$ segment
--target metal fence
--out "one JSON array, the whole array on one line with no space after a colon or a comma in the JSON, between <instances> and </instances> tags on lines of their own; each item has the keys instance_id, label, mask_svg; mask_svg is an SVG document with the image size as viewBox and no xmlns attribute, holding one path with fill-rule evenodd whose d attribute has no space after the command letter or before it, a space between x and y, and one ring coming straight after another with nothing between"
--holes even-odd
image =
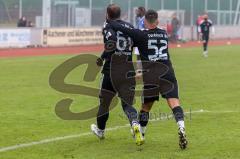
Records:
<instances>
[{"instance_id":1,"label":"metal fence","mask_svg":"<svg viewBox=\"0 0 240 159\"><path fill-rule=\"evenodd\" d=\"M50 27L67 27L90 26L102 26L103 22L105 19L105 10L107 5L111 3L117 3L122 9L122 18L132 23L134 22L134 8L141 6L157 10L168 10L176 12L177 14L184 13L182 19L184 19L183 24L189 26L195 25L197 17L205 12L209 14L210 19L217 25L240 25L240 0L0 0L0 26L8 27L9 26L15 27L20 16L26 16L29 21L33 21L37 26Z\"/></svg>"}]
</instances>

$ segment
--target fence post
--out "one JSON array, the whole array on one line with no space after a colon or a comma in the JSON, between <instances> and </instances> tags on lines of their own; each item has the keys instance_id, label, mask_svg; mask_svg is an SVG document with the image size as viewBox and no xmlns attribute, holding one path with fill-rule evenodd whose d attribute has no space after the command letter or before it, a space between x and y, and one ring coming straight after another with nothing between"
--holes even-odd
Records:
<instances>
[{"instance_id":1,"label":"fence post","mask_svg":"<svg viewBox=\"0 0 240 159\"><path fill-rule=\"evenodd\" d=\"M161 10L164 10L164 0L161 0Z\"/></svg>"},{"instance_id":2,"label":"fence post","mask_svg":"<svg viewBox=\"0 0 240 159\"><path fill-rule=\"evenodd\" d=\"M51 4L51 0L43 0L42 3L43 1L42 6L42 27L51 27L51 20L52 22L51 17L51 9L52 11Z\"/></svg>"},{"instance_id":3,"label":"fence post","mask_svg":"<svg viewBox=\"0 0 240 159\"><path fill-rule=\"evenodd\" d=\"M194 10L193 10L194 8L194 4L193 0L191 0L191 10L190 8L191 12L190 10L191 14L191 21L190 19L191 27L191 39L193 42L194 38L194 33L193 35L194 31L194 22L193 24L194 18Z\"/></svg>"},{"instance_id":4,"label":"fence post","mask_svg":"<svg viewBox=\"0 0 240 159\"><path fill-rule=\"evenodd\" d=\"M145 0L145 7L147 11L148 8L148 0Z\"/></svg>"},{"instance_id":5,"label":"fence post","mask_svg":"<svg viewBox=\"0 0 240 159\"><path fill-rule=\"evenodd\" d=\"M70 6L71 8L70 4L70 0L68 0L68 6L67 4L68 10L68 22L67 26L70 27L71 23L71 10Z\"/></svg>"},{"instance_id":6,"label":"fence post","mask_svg":"<svg viewBox=\"0 0 240 159\"><path fill-rule=\"evenodd\" d=\"M128 0L128 22L131 22L131 0Z\"/></svg>"},{"instance_id":7,"label":"fence post","mask_svg":"<svg viewBox=\"0 0 240 159\"><path fill-rule=\"evenodd\" d=\"M229 3L230 3L229 6L229 10L230 14L229 12L230 16L230 22L229 22L231 26L232 24L232 0L230 0Z\"/></svg>"},{"instance_id":8,"label":"fence post","mask_svg":"<svg viewBox=\"0 0 240 159\"><path fill-rule=\"evenodd\" d=\"M179 16L179 12L180 8L179 0L177 0L177 17L180 18Z\"/></svg>"},{"instance_id":9,"label":"fence post","mask_svg":"<svg viewBox=\"0 0 240 159\"><path fill-rule=\"evenodd\" d=\"M191 17L190 22L191 26L193 26L193 23L194 19L193 21L194 16L192 15L194 14L193 11L194 13L193 8L194 10L193 0L191 0L191 4L190 15L191 13L190 19Z\"/></svg>"},{"instance_id":10,"label":"fence post","mask_svg":"<svg viewBox=\"0 0 240 159\"><path fill-rule=\"evenodd\" d=\"M208 0L205 0L205 4L204 9L206 13L208 10Z\"/></svg>"},{"instance_id":11,"label":"fence post","mask_svg":"<svg viewBox=\"0 0 240 159\"><path fill-rule=\"evenodd\" d=\"M238 0L237 6L235 12L234 22L233 25L237 25L237 22L238 18L237 20L239 13L240 5L240 1Z\"/></svg>"},{"instance_id":12,"label":"fence post","mask_svg":"<svg viewBox=\"0 0 240 159\"><path fill-rule=\"evenodd\" d=\"M218 0L217 3L217 24L220 25L220 15L221 17L220 10L220 0Z\"/></svg>"},{"instance_id":13,"label":"fence post","mask_svg":"<svg viewBox=\"0 0 240 159\"><path fill-rule=\"evenodd\" d=\"M92 11L93 7L92 4L92 0L89 0L89 4L90 16L90 26L92 26Z\"/></svg>"},{"instance_id":14,"label":"fence post","mask_svg":"<svg viewBox=\"0 0 240 159\"><path fill-rule=\"evenodd\" d=\"M19 17L20 19L23 15L22 14L22 0L19 0Z\"/></svg>"}]
</instances>

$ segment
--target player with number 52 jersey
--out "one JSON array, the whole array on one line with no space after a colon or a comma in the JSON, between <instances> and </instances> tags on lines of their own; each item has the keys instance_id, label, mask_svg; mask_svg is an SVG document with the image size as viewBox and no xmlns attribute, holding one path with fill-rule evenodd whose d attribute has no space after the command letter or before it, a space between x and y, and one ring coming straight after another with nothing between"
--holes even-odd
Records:
<instances>
[{"instance_id":1,"label":"player with number 52 jersey","mask_svg":"<svg viewBox=\"0 0 240 159\"><path fill-rule=\"evenodd\" d=\"M109 21L114 30L118 30L130 36L133 40L135 45L139 48L141 59L143 61L160 61L165 62L170 61L170 59L168 51L168 37L166 31L157 27L153 29L145 29L141 30L132 28L127 25L120 23L117 21Z\"/></svg>"},{"instance_id":2,"label":"player with number 52 jersey","mask_svg":"<svg viewBox=\"0 0 240 159\"><path fill-rule=\"evenodd\" d=\"M143 71L151 72L153 70L163 70L164 73L156 76L152 73L152 74L147 73L143 73L143 80L144 84L143 99L142 108L140 112L139 117L141 127L141 131L144 137L149 118L149 113L155 101L159 99L159 93L166 99L169 106L172 110L178 126L179 130L178 132L179 136L179 145L181 149L185 149L187 146L187 141L185 131L184 119L184 115L182 107L180 106L180 102L178 92L178 85L172 65L169 54L168 47L168 37L166 31L157 27L159 22L158 19L158 13L153 10L148 10L145 16L145 26L147 29L143 30L135 29L131 28L126 25L110 20L109 23L114 30L120 31L130 36L133 40L134 44L138 47L140 54L141 59L143 63ZM146 92L154 92L156 87L157 92L152 95L148 96ZM158 82L155 86L151 83L154 77ZM149 65L144 65L144 61L146 64L146 60ZM167 67L166 72L164 69Z\"/></svg>"}]
</instances>

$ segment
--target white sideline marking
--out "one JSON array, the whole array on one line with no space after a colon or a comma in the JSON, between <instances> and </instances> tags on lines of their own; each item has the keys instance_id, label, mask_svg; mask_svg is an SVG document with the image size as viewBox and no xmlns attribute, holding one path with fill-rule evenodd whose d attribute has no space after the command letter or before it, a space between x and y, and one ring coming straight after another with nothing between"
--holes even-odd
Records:
<instances>
[{"instance_id":1,"label":"white sideline marking","mask_svg":"<svg viewBox=\"0 0 240 159\"><path fill-rule=\"evenodd\" d=\"M14 145L12 146L4 147L0 148L0 152L5 152L22 148L31 147L35 145L47 144L48 143L59 141L70 139L77 138L85 136L92 135L92 132L86 132L88 133L83 133L79 134L66 136L53 138L41 140L40 141L36 141L28 143ZM186 112L186 114L193 113L235 113L238 111L219 111L219 112L203 110L202 109L197 111ZM118 126L111 128L106 129L106 131L112 131L124 128L129 127L129 124L125 124L127 125L119 126ZM172 117L172 115L168 115L170 116L154 119L149 121L153 122L170 118Z\"/></svg>"},{"instance_id":2,"label":"white sideline marking","mask_svg":"<svg viewBox=\"0 0 240 159\"><path fill-rule=\"evenodd\" d=\"M70 139L77 138L90 135L93 133L90 132L86 132L88 133L83 133L79 134L66 136L53 138L47 139L42 140L28 143L22 144L18 144L13 146L5 147L1 148L0 151L0 152L4 152L14 150L21 148L30 147L36 145L44 144L53 142L58 141ZM127 125L123 126L118 126L111 128L110 128L106 130L111 131L127 127Z\"/></svg>"}]
</instances>

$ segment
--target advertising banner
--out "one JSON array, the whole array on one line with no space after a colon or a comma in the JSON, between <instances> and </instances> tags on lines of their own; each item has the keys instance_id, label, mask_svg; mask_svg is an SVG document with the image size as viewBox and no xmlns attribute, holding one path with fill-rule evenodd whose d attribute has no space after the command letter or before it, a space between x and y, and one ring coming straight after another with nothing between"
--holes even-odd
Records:
<instances>
[{"instance_id":1,"label":"advertising banner","mask_svg":"<svg viewBox=\"0 0 240 159\"><path fill-rule=\"evenodd\" d=\"M103 43L102 30L100 27L98 28L64 28L48 29L44 29L43 32L43 45L46 46L65 46L84 45L101 44Z\"/></svg>"},{"instance_id":2,"label":"advertising banner","mask_svg":"<svg viewBox=\"0 0 240 159\"><path fill-rule=\"evenodd\" d=\"M30 45L31 41L31 30L29 29L0 29L0 48L11 47L25 47Z\"/></svg>"}]
</instances>

